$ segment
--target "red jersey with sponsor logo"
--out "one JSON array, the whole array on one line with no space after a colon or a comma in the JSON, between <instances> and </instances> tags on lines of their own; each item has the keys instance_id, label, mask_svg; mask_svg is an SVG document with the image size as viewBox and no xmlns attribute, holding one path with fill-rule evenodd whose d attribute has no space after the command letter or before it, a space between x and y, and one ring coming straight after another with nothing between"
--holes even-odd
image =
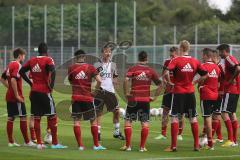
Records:
<instances>
[{"instance_id":1,"label":"red jersey with sponsor logo","mask_svg":"<svg viewBox=\"0 0 240 160\"><path fill-rule=\"evenodd\" d=\"M201 65L208 73L208 77L204 82L199 88L200 92L200 99L203 100L217 100L218 96L218 85L219 79L221 72L217 64L216 64L212 62L206 62Z\"/></svg>"},{"instance_id":2,"label":"red jersey with sponsor logo","mask_svg":"<svg viewBox=\"0 0 240 160\"><path fill-rule=\"evenodd\" d=\"M22 79L19 74L19 71L21 67L21 64L20 63L16 61L11 61L13 62L10 62L5 72L7 77L7 79L9 86L7 90L6 97L6 101L9 102L17 102L17 99L15 97L11 82L11 78L15 78L17 82L17 90L20 97L25 98L23 97L22 88Z\"/></svg>"},{"instance_id":3,"label":"red jersey with sponsor logo","mask_svg":"<svg viewBox=\"0 0 240 160\"><path fill-rule=\"evenodd\" d=\"M224 91L225 93L238 94L240 93L240 76L238 76L235 78L233 83L231 84L230 85L229 81L233 75L235 70L235 67L240 64L239 63L235 57L230 55L228 56L223 60L225 61L224 66Z\"/></svg>"},{"instance_id":4,"label":"red jersey with sponsor logo","mask_svg":"<svg viewBox=\"0 0 240 160\"><path fill-rule=\"evenodd\" d=\"M171 93L173 88L172 87L172 86L167 85L165 89L165 93ZM171 60L172 59L166 59L164 63L164 68L167 68ZM171 82L174 83L173 71L170 71L169 73Z\"/></svg>"},{"instance_id":5,"label":"red jersey with sponsor logo","mask_svg":"<svg viewBox=\"0 0 240 160\"><path fill-rule=\"evenodd\" d=\"M173 93L183 94L188 93L194 93L194 87L192 83L193 79L196 74L196 73L203 74L207 74L207 73L202 66L201 66L199 61L192 57L187 55L188 56L183 56L174 58L172 59L168 66L169 71L173 71L174 83Z\"/></svg>"},{"instance_id":6,"label":"red jersey with sponsor logo","mask_svg":"<svg viewBox=\"0 0 240 160\"><path fill-rule=\"evenodd\" d=\"M50 86L49 88L50 80L50 74L47 70L48 67L50 66L54 66L54 62L52 58L47 56L36 56L38 57L34 57L27 61L23 66L25 68L29 68L30 72L31 78L33 82L32 86L31 91L41 92L42 93L50 93L51 91Z\"/></svg>"},{"instance_id":7,"label":"red jersey with sponsor logo","mask_svg":"<svg viewBox=\"0 0 240 160\"><path fill-rule=\"evenodd\" d=\"M92 78L94 78L98 73L94 66L86 63L77 63L69 67L68 72L68 79L72 86L72 100L75 101L80 101L91 102L93 101L93 97L91 93L91 90Z\"/></svg>"},{"instance_id":8,"label":"red jersey with sponsor logo","mask_svg":"<svg viewBox=\"0 0 240 160\"><path fill-rule=\"evenodd\" d=\"M146 65L142 65L138 64L130 68L129 69L126 74L126 77L130 78L132 83L131 86L131 90L130 94L133 96L128 98L128 101L147 102L151 101L150 100L150 88L152 80L155 84L158 84L159 80L159 77L157 73L153 69Z\"/></svg>"}]
</instances>

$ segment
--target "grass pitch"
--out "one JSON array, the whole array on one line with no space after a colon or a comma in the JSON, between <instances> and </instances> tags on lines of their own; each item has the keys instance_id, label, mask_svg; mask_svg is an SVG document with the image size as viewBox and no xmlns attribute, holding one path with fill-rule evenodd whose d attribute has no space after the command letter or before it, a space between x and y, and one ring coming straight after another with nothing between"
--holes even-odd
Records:
<instances>
[{"instance_id":1,"label":"grass pitch","mask_svg":"<svg viewBox=\"0 0 240 160\"><path fill-rule=\"evenodd\" d=\"M119 140L112 137L113 126L112 121L112 114L110 113L104 115L102 123L102 140L101 144L108 149L105 151L92 151L92 145L93 145L89 122L82 122L81 125L83 141L86 149L85 151L78 151L78 150L73 131L72 122L59 120L58 128L59 142L70 147L68 149L60 150L44 149L46 150L38 150L34 148L21 147L17 148L11 148L7 147L6 122L7 117L6 116L5 93L6 89L2 86L0 86L0 129L0 160L152 160L175 159L217 159L234 159L239 160L240 158L239 147L231 148L225 148L221 147L221 144L216 144L214 151L201 150L200 152L196 152L192 151L193 147L193 141L190 126L186 119L183 134L184 141L178 142L178 152L170 153L162 151L170 145L170 126L167 130L168 140L154 140L154 137L160 133L160 126L161 126L159 118L152 118L151 121L150 132L146 146L149 152L141 153L138 150L140 138L140 132L141 128L138 121L133 124L132 148L132 152L124 152L119 150L120 147L124 145L124 141ZM23 139L20 132L19 125L19 119L16 119L14 126L14 135L16 142L23 144ZM62 100L69 99L71 96L55 93L53 95L56 104ZM30 104L28 99L29 91L29 87L24 87L24 92L26 104L29 113ZM199 107L199 101L197 100L198 104L199 122L199 131L202 131L202 119ZM151 107L159 108L162 97L159 97L157 101L151 104ZM44 137L46 125L46 119L42 118L42 134ZM226 130L224 124L222 124L222 130L226 140ZM120 100L121 107L125 107L125 103ZM121 129L123 133L123 119L121 119Z\"/></svg>"}]
</instances>

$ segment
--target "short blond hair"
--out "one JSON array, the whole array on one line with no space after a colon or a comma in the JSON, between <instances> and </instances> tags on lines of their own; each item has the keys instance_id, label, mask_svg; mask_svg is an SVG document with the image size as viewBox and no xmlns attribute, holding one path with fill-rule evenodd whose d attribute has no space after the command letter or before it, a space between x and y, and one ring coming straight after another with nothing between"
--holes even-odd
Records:
<instances>
[{"instance_id":1,"label":"short blond hair","mask_svg":"<svg viewBox=\"0 0 240 160\"><path fill-rule=\"evenodd\" d=\"M184 41L180 41L180 45L179 46L181 51L186 52L188 52L190 49L190 43L186 40L182 40Z\"/></svg>"}]
</instances>

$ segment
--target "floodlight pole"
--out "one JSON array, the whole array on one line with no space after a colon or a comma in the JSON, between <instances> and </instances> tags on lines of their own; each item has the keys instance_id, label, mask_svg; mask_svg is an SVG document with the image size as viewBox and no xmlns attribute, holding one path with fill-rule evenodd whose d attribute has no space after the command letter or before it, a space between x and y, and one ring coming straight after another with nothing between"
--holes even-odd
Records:
<instances>
[{"instance_id":1,"label":"floodlight pole","mask_svg":"<svg viewBox=\"0 0 240 160\"><path fill-rule=\"evenodd\" d=\"M195 57L196 59L198 57L197 53L198 49L198 27L196 24L195 29L195 51L194 55L195 53Z\"/></svg>"},{"instance_id":2,"label":"floodlight pole","mask_svg":"<svg viewBox=\"0 0 240 160\"><path fill-rule=\"evenodd\" d=\"M47 43L47 5L45 5L44 8L44 42Z\"/></svg>"},{"instance_id":3,"label":"floodlight pole","mask_svg":"<svg viewBox=\"0 0 240 160\"><path fill-rule=\"evenodd\" d=\"M174 28L174 45L178 44L177 43L177 35L176 32L177 34L177 29L175 25Z\"/></svg>"},{"instance_id":4,"label":"floodlight pole","mask_svg":"<svg viewBox=\"0 0 240 160\"><path fill-rule=\"evenodd\" d=\"M30 58L31 52L31 5L29 5L28 8L28 60Z\"/></svg>"},{"instance_id":5,"label":"floodlight pole","mask_svg":"<svg viewBox=\"0 0 240 160\"><path fill-rule=\"evenodd\" d=\"M15 6L12 6L12 50L14 50L15 46Z\"/></svg>"},{"instance_id":6,"label":"floodlight pole","mask_svg":"<svg viewBox=\"0 0 240 160\"><path fill-rule=\"evenodd\" d=\"M154 24L153 29L153 62L156 63L156 27Z\"/></svg>"},{"instance_id":7,"label":"floodlight pole","mask_svg":"<svg viewBox=\"0 0 240 160\"><path fill-rule=\"evenodd\" d=\"M96 54L98 57L98 49L99 45L98 47L99 41L99 36L98 38L99 34L99 13L98 8L99 10L99 5L97 1L96 4Z\"/></svg>"},{"instance_id":8,"label":"floodlight pole","mask_svg":"<svg viewBox=\"0 0 240 160\"><path fill-rule=\"evenodd\" d=\"M133 31L133 40L134 54L134 62L136 62L137 61L136 56L137 58L136 53L137 55L136 42L136 1L134 0L133 5L133 15L134 13L133 18L133 28L134 26Z\"/></svg>"},{"instance_id":9,"label":"floodlight pole","mask_svg":"<svg viewBox=\"0 0 240 160\"><path fill-rule=\"evenodd\" d=\"M63 64L63 47L64 43L63 40L63 36L64 22L63 23L64 17L64 6L65 5L61 4L61 64Z\"/></svg>"},{"instance_id":10,"label":"floodlight pole","mask_svg":"<svg viewBox=\"0 0 240 160\"><path fill-rule=\"evenodd\" d=\"M79 2L78 7L78 48L80 48L81 44L81 5Z\"/></svg>"},{"instance_id":11,"label":"floodlight pole","mask_svg":"<svg viewBox=\"0 0 240 160\"><path fill-rule=\"evenodd\" d=\"M117 3L115 0L114 5L114 42L117 43Z\"/></svg>"}]
</instances>

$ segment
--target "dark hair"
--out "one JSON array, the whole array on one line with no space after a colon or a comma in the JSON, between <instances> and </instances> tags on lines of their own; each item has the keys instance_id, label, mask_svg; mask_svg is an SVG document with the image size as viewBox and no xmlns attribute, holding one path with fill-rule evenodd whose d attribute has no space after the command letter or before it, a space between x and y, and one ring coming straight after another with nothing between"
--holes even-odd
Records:
<instances>
[{"instance_id":1,"label":"dark hair","mask_svg":"<svg viewBox=\"0 0 240 160\"><path fill-rule=\"evenodd\" d=\"M171 47L169 50L171 53L174 52L178 51L178 48L176 47Z\"/></svg>"},{"instance_id":2,"label":"dark hair","mask_svg":"<svg viewBox=\"0 0 240 160\"><path fill-rule=\"evenodd\" d=\"M147 57L148 57L147 53L144 51L140 51L142 52L139 52L138 56L138 60L142 62L145 61L147 61Z\"/></svg>"},{"instance_id":3,"label":"dark hair","mask_svg":"<svg viewBox=\"0 0 240 160\"><path fill-rule=\"evenodd\" d=\"M203 54L204 54L208 56L212 56L211 55L213 52L213 50L209 48L205 48L202 50Z\"/></svg>"},{"instance_id":4,"label":"dark hair","mask_svg":"<svg viewBox=\"0 0 240 160\"><path fill-rule=\"evenodd\" d=\"M13 51L13 55L15 59L18 58L19 55L25 55L26 53L26 51L25 50L21 48L18 48Z\"/></svg>"},{"instance_id":5,"label":"dark hair","mask_svg":"<svg viewBox=\"0 0 240 160\"><path fill-rule=\"evenodd\" d=\"M101 49L101 53L104 53L105 49L110 49L111 51L111 47L110 47L106 45L102 47L104 48Z\"/></svg>"},{"instance_id":6,"label":"dark hair","mask_svg":"<svg viewBox=\"0 0 240 160\"><path fill-rule=\"evenodd\" d=\"M214 49L211 51L214 53L218 53L218 51Z\"/></svg>"},{"instance_id":7,"label":"dark hair","mask_svg":"<svg viewBox=\"0 0 240 160\"><path fill-rule=\"evenodd\" d=\"M217 50L221 51L225 51L229 53L230 51L230 45L226 44L222 44L218 46L217 49Z\"/></svg>"},{"instance_id":8,"label":"dark hair","mask_svg":"<svg viewBox=\"0 0 240 160\"><path fill-rule=\"evenodd\" d=\"M85 51L84 51L80 49L81 50L77 50L74 54L75 57L78 57L86 54Z\"/></svg>"},{"instance_id":9,"label":"dark hair","mask_svg":"<svg viewBox=\"0 0 240 160\"><path fill-rule=\"evenodd\" d=\"M43 54L48 52L48 48L46 43L44 42L43 42L39 44L38 49L39 54Z\"/></svg>"}]
</instances>

